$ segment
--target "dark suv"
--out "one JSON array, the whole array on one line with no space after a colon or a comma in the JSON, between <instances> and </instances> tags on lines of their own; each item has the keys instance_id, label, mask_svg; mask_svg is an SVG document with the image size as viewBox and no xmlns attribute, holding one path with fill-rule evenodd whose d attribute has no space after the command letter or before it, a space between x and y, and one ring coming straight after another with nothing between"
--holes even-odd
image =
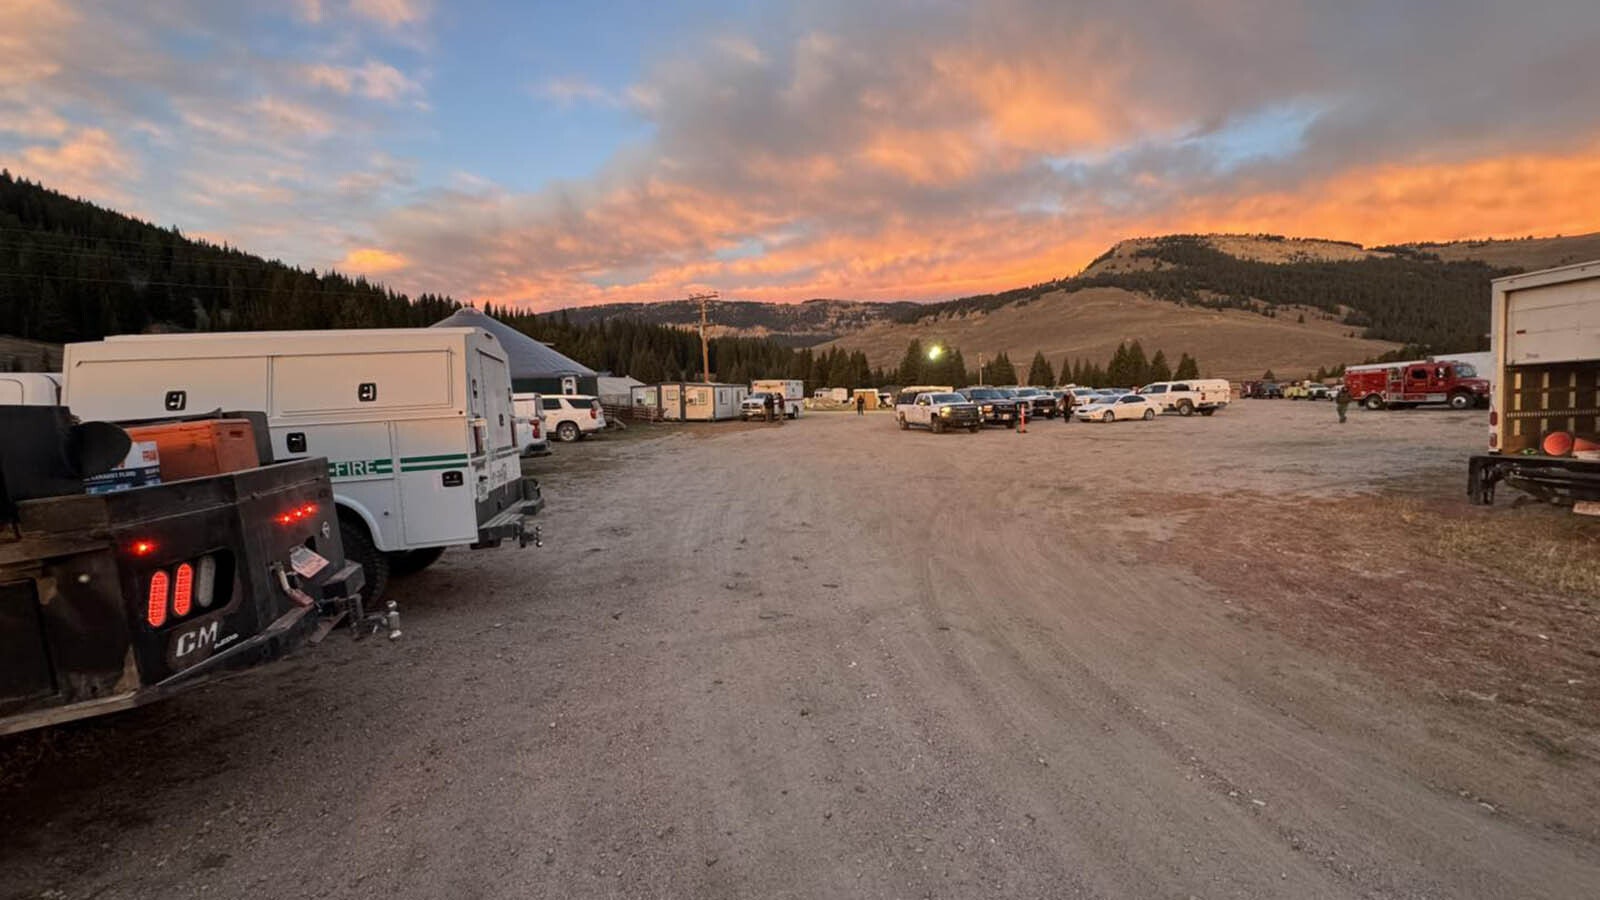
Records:
<instances>
[{"instance_id":1,"label":"dark suv","mask_svg":"<svg viewBox=\"0 0 1600 900\"><path fill-rule=\"evenodd\" d=\"M1017 409L1018 401L1002 390L991 387L969 387L958 392L978 406L984 424L1015 427L1018 417Z\"/></svg>"},{"instance_id":2,"label":"dark suv","mask_svg":"<svg viewBox=\"0 0 1600 900\"><path fill-rule=\"evenodd\" d=\"M1010 388L1010 393L1020 402L1025 401L1030 403L1029 418L1054 418L1058 411L1058 404L1056 398L1040 389L1030 387Z\"/></svg>"}]
</instances>

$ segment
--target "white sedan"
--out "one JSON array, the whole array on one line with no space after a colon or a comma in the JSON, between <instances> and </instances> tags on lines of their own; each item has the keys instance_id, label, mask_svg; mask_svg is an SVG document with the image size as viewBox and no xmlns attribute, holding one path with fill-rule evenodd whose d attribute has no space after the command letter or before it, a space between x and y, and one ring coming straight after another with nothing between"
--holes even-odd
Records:
<instances>
[{"instance_id":1,"label":"white sedan","mask_svg":"<svg viewBox=\"0 0 1600 900\"><path fill-rule=\"evenodd\" d=\"M1134 394L1115 397L1108 397L1101 401L1089 403L1075 408L1074 413L1078 418L1088 421L1100 421L1107 422L1130 419L1153 420L1160 412L1160 407L1148 397Z\"/></svg>"}]
</instances>

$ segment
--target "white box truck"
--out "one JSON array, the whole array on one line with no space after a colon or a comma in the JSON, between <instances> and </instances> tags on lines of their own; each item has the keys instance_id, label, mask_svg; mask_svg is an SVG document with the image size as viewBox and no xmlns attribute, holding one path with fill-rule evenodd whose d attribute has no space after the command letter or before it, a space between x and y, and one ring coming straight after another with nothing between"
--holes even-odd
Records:
<instances>
[{"instance_id":1,"label":"white box truck","mask_svg":"<svg viewBox=\"0 0 1600 900\"><path fill-rule=\"evenodd\" d=\"M1492 386L1490 397L1488 452L1469 459L1468 493L1473 503L1492 504L1496 485L1502 481L1536 497L1558 503L1573 503L1578 512L1600 513L1600 365L1600 261L1495 279L1492 288L1491 320Z\"/></svg>"},{"instance_id":2,"label":"white box truck","mask_svg":"<svg viewBox=\"0 0 1600 900\"><path fill-rule=\"evenodd\" d=\"M61 390L61 375L56 373L0 373L0 405L43 405L50 406L59 405Z\"/></svg>"},{"instance_id":3,"label":"white box truck","mask_svg":"<svg viewBox=\"0 0 1600 900\"><path fill-rule=\"evenodd\" d=\"M805 397L803 381L794 379L762 379L753 381L750 388L750 394L769 393L782 396L784 405L783 415L791 419L798 419L801 414Z\"/></svg>"},{"instance_id":4,"label":"white box truck","mask_svg":"<svg viewBox=\"0 0 1600 900\"><path fill-rule=\"evenodd\" d=\"M536 481L522 477L514 431L510 375L505 353L492 334L475 327L119 336L65 347L64 403L83 419L128 420L241 409L266 412L274 458L327 457L346 554L366 569L367 599L378 599L389 575L420 571L451 546L492 547L509 538L523 545L540 542L533 518L544 504Z\"/></svg>"}]
</instances>

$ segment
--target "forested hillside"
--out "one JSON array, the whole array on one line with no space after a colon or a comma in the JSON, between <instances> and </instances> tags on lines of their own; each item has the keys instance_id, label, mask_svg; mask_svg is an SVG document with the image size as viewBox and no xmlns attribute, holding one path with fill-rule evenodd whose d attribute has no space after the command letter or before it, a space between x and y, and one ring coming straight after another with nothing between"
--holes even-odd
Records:
<instances>
[{"instance_id":1,"label":"forested hillside","mask_svg":"<svg viewBox=\"0 0 1600 900\"><path fill-rule=\"evenodd\" d=\"M414 299L365 280L330 272L321 274L206 242L50 190L0 171L0 334L51 343L98 339L107 335L152 330L237 330L424 327L447 316L460 305L449 297L423 295ZM618 318L578 323L563 315L533 316L496 308L490 313L597 370L631 374L645 381L696 377L701 364L698 335L678 329ZM866 386L874 381L863 354L797 352L771 340L729 337L712 340L712 369L717 378L738 382L760 377L801 377L814 386Z\"/></svg>"},{"instance_id":2,"label":"forested hillside","mask_svg":"<svg viewBox=\"0 0 1600 900\"><path fill-rule=\"evenodd\" d=\"M177 229L164 229L0 172L0 332L31 339L54 342L97 339L108 334L139 332L150 328L260 330L423 326L446 316L459 306L449 298L424 295L413 300L362 279L331 272L320 274L183 236Z\"/></svg>"}]
</instances>

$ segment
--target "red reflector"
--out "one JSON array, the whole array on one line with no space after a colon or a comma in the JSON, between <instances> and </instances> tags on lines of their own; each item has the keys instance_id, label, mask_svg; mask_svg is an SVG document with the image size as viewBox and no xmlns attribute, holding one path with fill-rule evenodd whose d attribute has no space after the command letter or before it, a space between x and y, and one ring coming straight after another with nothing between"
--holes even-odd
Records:
<instances>
[{"instance_id":1,"label":"red reflector","mask_svg":"<svg viewBox=\"0 0 1600 900\"><path fill-rule=\"evenodd\" d=\"M590 411L591 418L594 419L598 417L598 410L591 406Z\"/></svg>"},{"instance_id":2,"label":"red reflector","mask_svg":"<svg viewBox=\"0 0 1600 900\"><path fill-rule=\"evenodd\" d=\"M159 627L165 623L167 616L167 604L169 581L169 577L165 571L158 571L152 574L149 585L147 618L150 625L154 627Z\"/></svg>"},{"instance_id":3,"label":"red reflector","mask_svg":"<svg viewBox=\"0 0 1600 900\"><path fill-rule=\"evenodd\" d=\"M1491 410L1489 416L1489 424L1493 427L1498 426L1498 414L1496 410Z\"/></svg>"},{"instance_id":4,"label":"red reflector","mask_svg":"<svg viewBox=\"0 0 1600 900\"><path fill-rule=\"evenodd\" d=\"M176 570L173 585L172 607L174 615L180 617L187 615L191 608L193 581L193 569L190 564L185 563L178 566Z\"/></svg>"},{"instance_id":5,"label":"red reflector","mask_svg":"<svg viewBox=\"0 0 1600 900\"><path fill-rule=\"evenodd\" d=\"M141 540L133 543L130 548L131 552L135 555L140 556L148 556L156 550L157 546L155 542L146 540Z\"/></svg>"}]
</instances>

